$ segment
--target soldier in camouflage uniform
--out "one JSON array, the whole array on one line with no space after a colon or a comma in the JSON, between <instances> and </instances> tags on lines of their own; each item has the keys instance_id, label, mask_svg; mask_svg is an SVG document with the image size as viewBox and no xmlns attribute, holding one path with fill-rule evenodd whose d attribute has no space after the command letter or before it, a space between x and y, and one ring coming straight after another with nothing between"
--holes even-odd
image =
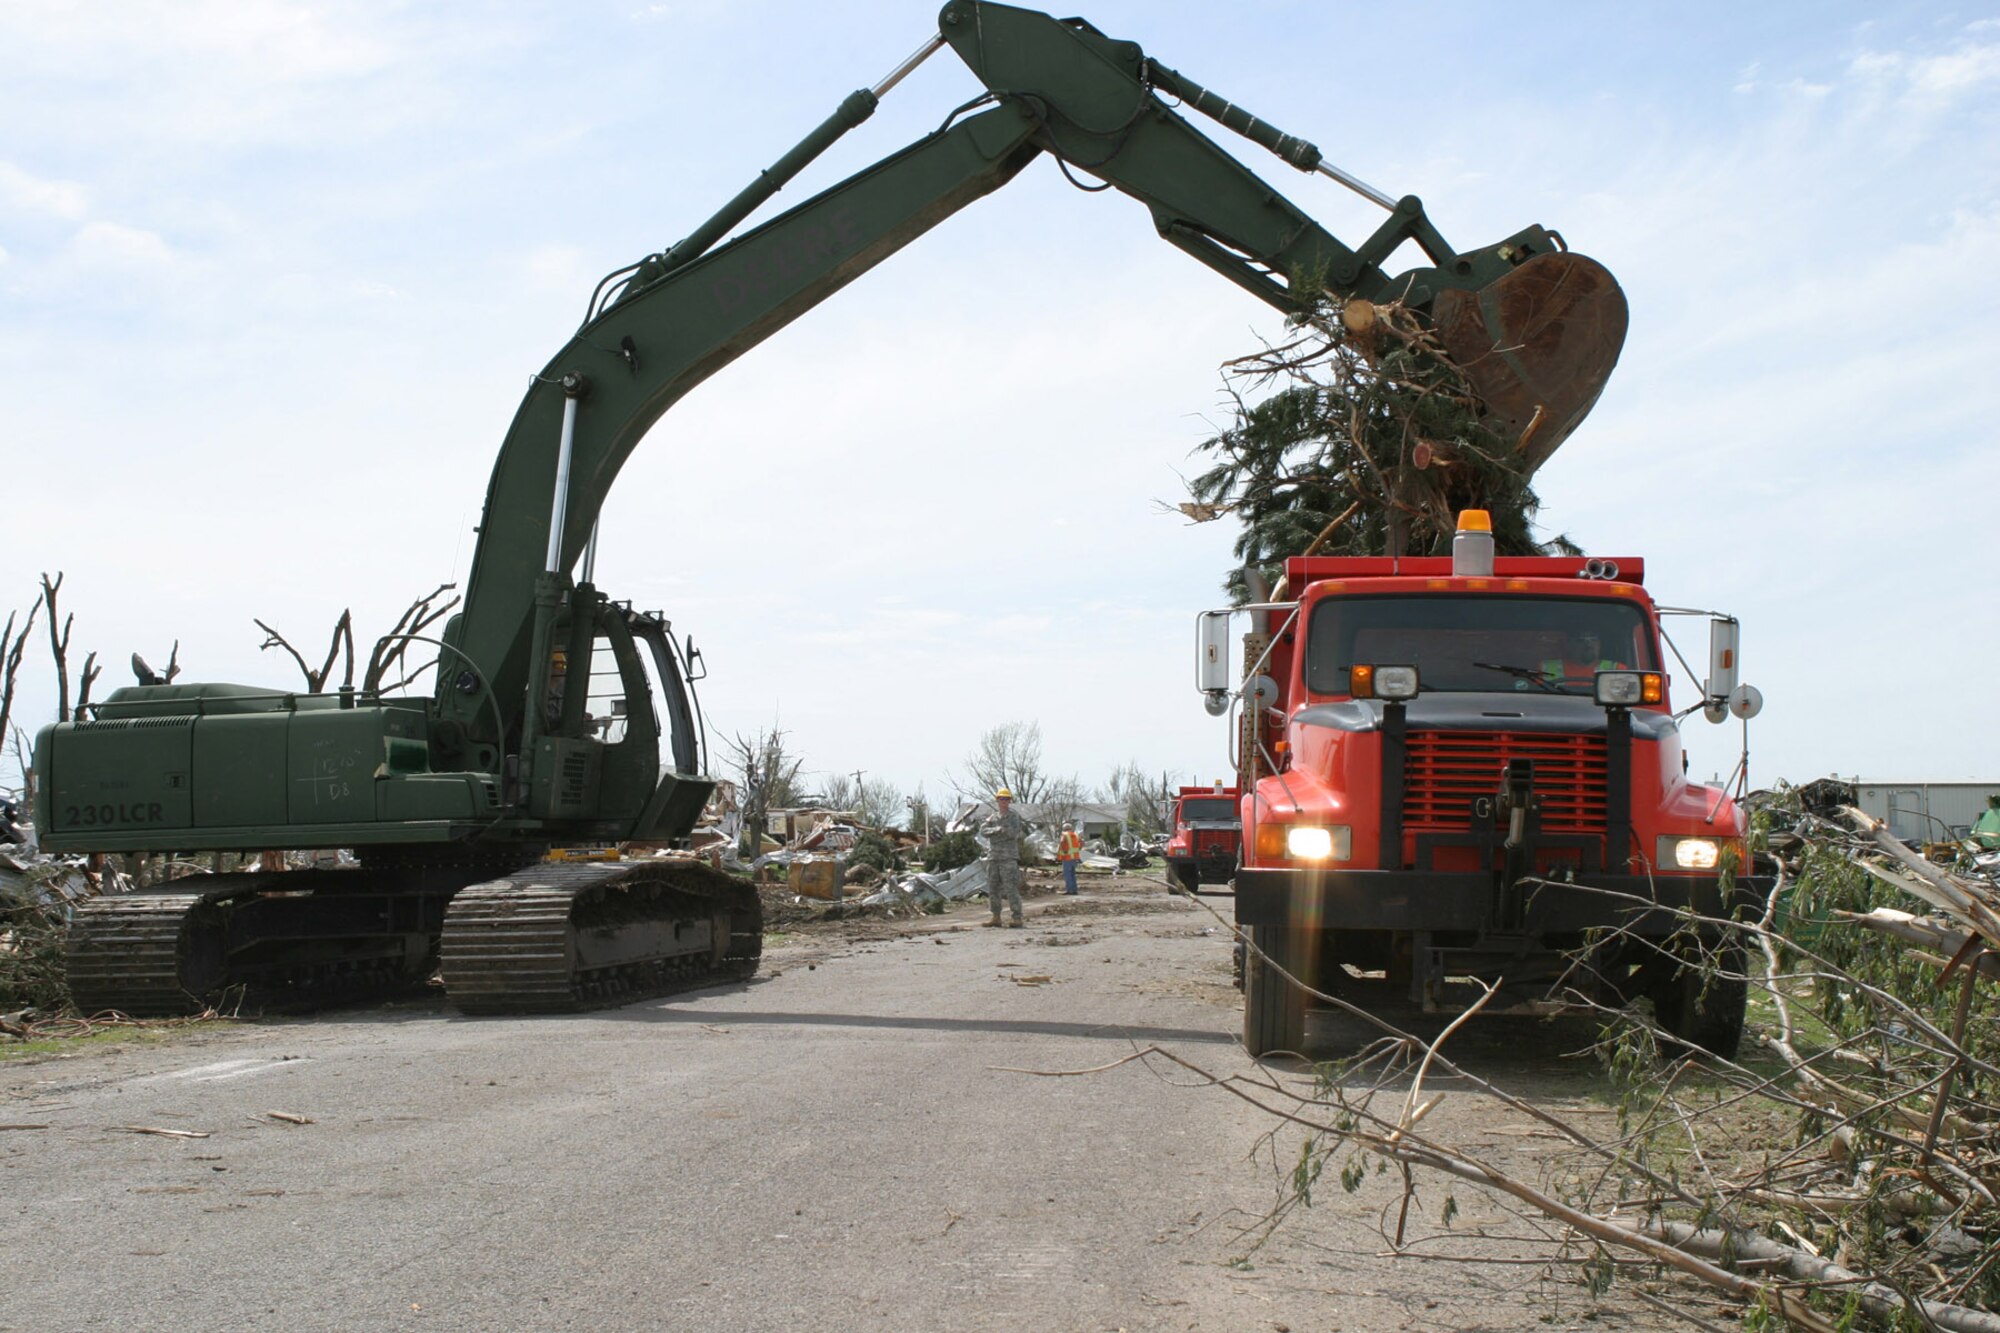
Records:
<instances>
[{"instance_id":1,"label":"soldier in camouflage uniform","mask_svg":"<svg viewBox=\"0 0 2000 1333\"><path fill-rule=\"evenodd\" d=\"M1024 925L1024 913L1021 891L1021 845L1028 832L1024 819L1011 809L1011 791L1002 787L995 794L997 812L980 825L978 833L988 841L988 891L991 914L988 926L1001 926L1003 898L1011 907L1010 927L1019 928Z\"/></svg>"}]
</instances>

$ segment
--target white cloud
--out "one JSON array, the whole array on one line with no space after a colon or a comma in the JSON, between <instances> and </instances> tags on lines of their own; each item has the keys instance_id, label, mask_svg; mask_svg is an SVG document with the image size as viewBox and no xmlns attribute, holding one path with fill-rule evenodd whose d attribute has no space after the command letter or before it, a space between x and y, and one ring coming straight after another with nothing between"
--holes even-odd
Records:
<instances>
[{"instance_id":1,"label":"white cloud","mask_svg":"<svg viewBox=\"0 0 2000 1333\"><path fill-rule=\"evenodd\" d=\"M87 213L87 195L82 186L72 182L45 179L33 175L10 163L0 161L0 201L22 210L51 216L65 220L79 220Z\"/></svg>"},{"instance_id":2,"label":"white cloud","mask_svg":"<svg viewBox=\"0 0 2000 1333\"><path fill-rule=\"evenodd\" d=\"M232 78L249 78L274 84L349 76L380 68L395 56L395 46L384 37L386 15L379 6L307 7L281 0L128 0L115 6L77 5L60 0L22 0L6 7L0 29L14 43L35 47L47 58L114 65L142 62L150 68L199 66L211 77L226 70Z\"/></svg>"},{"instance_id":3,"label":"white cloud","mask_svg":"<svg viewBox=\"0 0 2000 1333\"><path fill-rule=\"evenodd\" d=\"M1859 82L1907 109L1935 114L1952 108L2000 79L2000 43L1966 37L1953 51L1925 55L1906 51L1866 51L1853 58L1848 72Z\"/></svg>"},{"instance_id":4,"label":"white cloud","mask_svg":"<svg viewBox=\"0 0 2000 1333\"><path fill-rule=\"evenodd\" d=\"M66 257L77 267L86 270L158 271L174 266L178 259L171 246L157 234L143 229L110 222L89 222L72 238Z\"/></svg>"},{"instance_id":5,"label":"white cloud","mask_svg":"<svg viewBox=\"0 0 2000 1333\"><path fill-rule=\"evenodd\" d=\"M273 307L295 313L308 312L321 313L340 307L402 301L407 295L393 284L369 277L339 274L331 276L317 273L291 272L278 275L269 283L266 292Z\"/></svg>"},{"instance_id":6,"label":"white cloud","mask_svg":"<svg viewBox=\"0 0 2000 1333\"><path fill-rule=\"evenodd\" d=\"M341 142L372 142L422 119L448 94L441 68L505 37L502 22L469 24L441 49L427 12L377 0L313 7L279 0L128 0L116 5L74 5L55 0L29 0L0 7L0 113L19 118L31 114L50 128L37 138L46 153L79 147L130 154L132 172L159 167L162 148L207 157L239 146L278 143L324 147ZM115 144L92 137L87 130L113 124L121 128Z\"/></svg>"},{"instance_id":7,"label":"white cloud","mask_svg":"<svg viewBox=\"0 0 2000 1333\"><path fill-rule=\"evenodd\" d=\"M546 244L535 248L517 261L521 272L535 290L573 297L579 290L587 291L596 280L580 247L564 244Z\"/></svg>"},{"instance_id":8,"label":"white cloud","mask_svg":"<svg viewBox=\"0 0 2000 1333\"><path fill-rule=\"evenodd\" d=\"M740 5L741 0L671 0L664 2L644 5L630 13L631 20L636 23L671 23L684 26L691 23L706 22L729 13Z\"/></svg>"}]
</instances>

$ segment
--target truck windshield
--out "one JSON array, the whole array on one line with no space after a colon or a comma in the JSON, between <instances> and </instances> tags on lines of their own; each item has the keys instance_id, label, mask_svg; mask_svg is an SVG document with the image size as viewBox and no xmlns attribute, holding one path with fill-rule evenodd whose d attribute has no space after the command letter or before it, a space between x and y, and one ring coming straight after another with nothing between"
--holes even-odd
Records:
<instances>
[{"instance_id":1,"label":"truck windshield","mask_svg":"<svg viewBox=\"0 0 2000 1333\"><path fill-rule=\"evenodd\" d=\"M1235 800L1228 798L1193 798L1182 800L1179 817L1182 822L1202 821L1207 822L1232 821L1238 819L1238 807Z\"/></svg>"},{"instance_id":2,"label":"truck windshield","mask_svg":"<svg viewBox=\"0 0 2000 1333\"><path fill-rule=\"evenodd\" d=\"M1591 695L1595 671L1617 669L1658 671L1658 655L1646 616L1632 601L1591 598L1437 594L1418 596L1361 596L1328 598L1315 607L1309 628L1305 670L1306 687L1315 694L1350 694L1349 669L1356 664L1417 666L1423 691L1521 691Z\"/></svg>"}]
</instances>

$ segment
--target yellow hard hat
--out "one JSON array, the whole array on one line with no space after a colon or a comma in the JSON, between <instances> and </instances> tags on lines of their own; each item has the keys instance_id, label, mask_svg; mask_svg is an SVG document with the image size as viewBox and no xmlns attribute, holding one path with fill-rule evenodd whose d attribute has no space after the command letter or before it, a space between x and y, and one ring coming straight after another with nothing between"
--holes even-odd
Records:
<instances>
[{"instance_id":1,"label":"yellow hard hat","mask_svg":"<svg viewBox=\"0 0 2000 1333\"><path fill-rule=\"evenodd\" d=\"M994 792L996 799L1012 799L1012 794L1010 789L1003 787Z\"/></svg>"}]
</instances>

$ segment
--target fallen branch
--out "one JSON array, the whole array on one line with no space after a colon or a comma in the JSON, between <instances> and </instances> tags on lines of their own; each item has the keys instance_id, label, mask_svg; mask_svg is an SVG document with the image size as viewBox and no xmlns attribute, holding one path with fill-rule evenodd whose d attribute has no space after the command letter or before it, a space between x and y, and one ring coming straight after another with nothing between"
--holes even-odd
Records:
<instances>
[{"instance_id":1,"label":"fallen branch","mask_svg":"<svg viewBox=\"0 0 2000 1333\"><path fill-rule=\"evenodd\" d=\"M1932 1324L1951 1333L2000 1333L2000 1315L1927 1300L1908 1300L1892 1287L1830 1261L1748 1232L1698 1228L1679 1222L1658 1221L1645 1224L1645 1234L1667 1242L1680 1251L1720 1260L1729 1255L1775 1264L1794 1281L1846 1288L1856 1295L1863 1309L1877 1318L1893 1321L1912 1308Z\"/></svg>"},{"instance_id":2,"label":"fallen branch","mask_svg":"<svg viewBox=\"0 0 2000 1333\"><path fill-rule=\"evenodd\" d=\"M1952 959L1958 957L1977 936L1971 932L1956 928L1936 918L1922 917L1887 907L1877 907L1866 913L1839 911L1836 916L1858 926L1895 937L1906 942L1941 951L1943 956L1914 951L1913 956L1940 967L1949 966ZM2000 980L2000 955L1988 950L1976 954L1967 965L1986 978Z\"/></svg>"}]
</instances>

